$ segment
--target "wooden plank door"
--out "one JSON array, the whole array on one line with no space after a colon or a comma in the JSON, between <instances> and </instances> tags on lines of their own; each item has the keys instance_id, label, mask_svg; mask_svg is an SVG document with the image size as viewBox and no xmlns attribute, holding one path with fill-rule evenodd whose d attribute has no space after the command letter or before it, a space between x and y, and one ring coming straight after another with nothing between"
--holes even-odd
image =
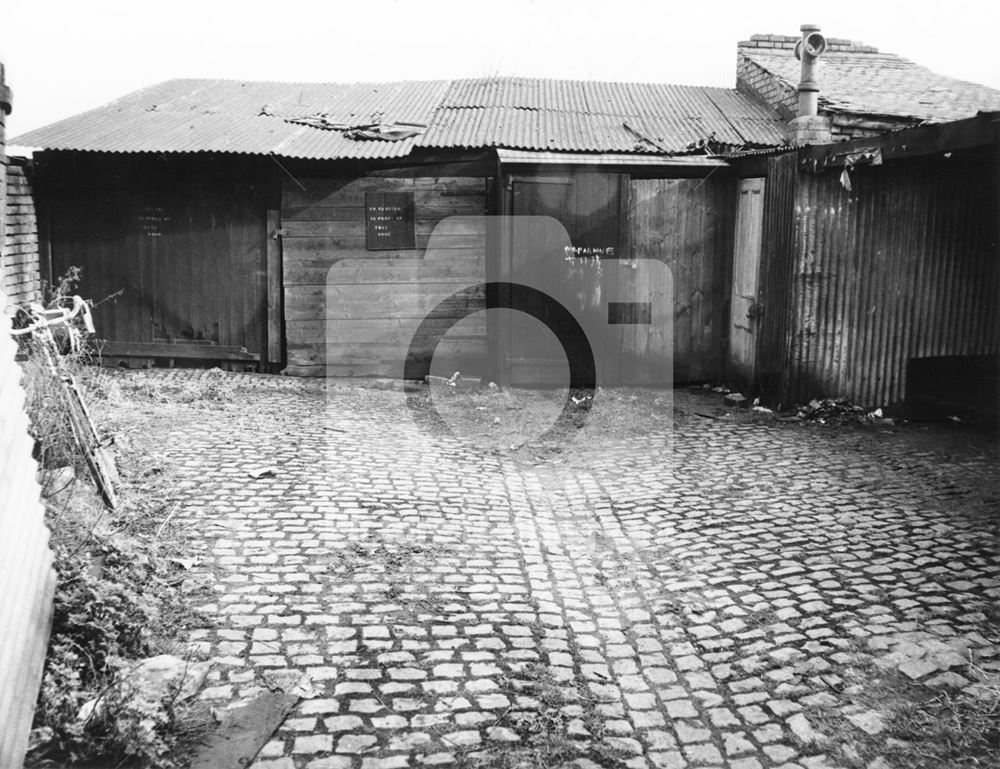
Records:
<instances>
[{"instance_id":1,"label":"wooden plank door","mask_svg":"<svg viewBox=\"0 0 1000 769\"><path fill-rule=\"evenodd\" d=\"M620 177L616 174L573 172L565 176L516 176L511 179L509 209L512 215L508 240L506 278L540 289L569 310L582 327L591 345L600 380L605 384L618 383L619 371L608 370L605 350L609 342L608 321L608 297L616 296L620 242ZM557 385L568 381L567 356L551 330L550 317L537 320L520 313L510 314L506 344L510 382L522 385Z\"/></svg>"},{"instance_id":2,"label":"wooden plank door","mask_svg":"<svg viewBox=\"0 0 1000 769\"><path fill-rule=\"evenodd\" d=\"M764 191L764 178L751 178L740 181L738 187L731 307L729 374L733 384L745 390L753 385L756 360L757 331L762 310L758 300L758 284L761 250Z\"/></svg>"},{"instance_id":3,"label":"wooden plank door","mask_svg":"<svg viewBox=\"0 0 1000 769\"><path fill-rule=\"evenodd\" d=\"M511 210L514 216L510 233L509 279L517 283L526 283L557 298L562 277L565 248L571 245L570 237L564 228L557 223L567 222L571 214L572 178L548 178L544 179L516 179L511 184ZM535 319L523 313L510 313L507 319L507 349L510 383L517 385L558 385L568 380L568 366L560 344L548 330L549 318Z\"/></svg>"},{"instance_id":4,"label":"wooden plank door","mask_svg":"<svg viewBox=\"0 0 1000 769\"><path fill-rule=\"evenodd\" d=\"M726 308L730 297L735 187L732 179L710 174L704 178L635 179L631 181L628 208L628 232L629 254L640 267L638 278L644 264L651 283L631 293L637 297L647 295L652 304L652 324L645 329L649 339L647 377L651 383L662 381L662 373L669 366L675 383L717 381L722 378L725 361L724 340L730 319ZM620 297L630 293L622 287Z\"/></svg>"}]
</instances>

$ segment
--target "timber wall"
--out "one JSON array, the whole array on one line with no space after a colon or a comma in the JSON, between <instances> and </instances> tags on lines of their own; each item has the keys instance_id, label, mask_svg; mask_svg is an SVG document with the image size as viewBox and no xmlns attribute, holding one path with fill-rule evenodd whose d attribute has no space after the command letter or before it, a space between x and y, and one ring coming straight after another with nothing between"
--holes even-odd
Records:
<instances>
[{"instance_id":1,"label":"timber wall","mask_svg":"<svg viewBox=\"0 0 1000 769\"><path fill-rule=\"evenodd\" d=\"M700 179L658 179L632 180L628 211L628 242L634 258L659 260L671 269L673 281L672 313L673 357L673 377L676 382L721 381L727 348L736 198L734 178L718 175Z\"/></svg>"},{"instance_id":2,"label":"timber wall","mask_svg":"<svg viewBox=\"0 0 1000 769\"><path fill-rule=\"evenodd\" d=\"M409 340L422 319L438 302L460 288L486 281L486 235L483 216L486 210L486 179L479 177L443 176L407 178L378 177L286 179L283 183L281 218L285 329L287 344L287 374L311 376L367 376L400 377ZM413 249L368 250L366 236L366 193L413 193L415 240ZM456 367L464 360L484 360L486 356L485 322L463 324L456 334L448 334L448 350ZM485 309L485 296L472 297L472 309ZM469 216L468 220L457 219L438 227L444 219ZM455 306L456 317L471 308Z\"/></svg>"},{"instance_id":3,"label":"timber wall","mask_svg":"<svg viewBox=\"0 0 1000 769\"><path fill-rule=\"evenodd\" d=\"M277 208L278 186L265 159L222 156L130 156L46 151L36 159L39 190L43 190L54 277L76 266L82 271L78 294L94 302L95 323L105 340L121 343L185 343L239 347L265 358L267 349L267 209Z\"/></svg>"}]
</instances>

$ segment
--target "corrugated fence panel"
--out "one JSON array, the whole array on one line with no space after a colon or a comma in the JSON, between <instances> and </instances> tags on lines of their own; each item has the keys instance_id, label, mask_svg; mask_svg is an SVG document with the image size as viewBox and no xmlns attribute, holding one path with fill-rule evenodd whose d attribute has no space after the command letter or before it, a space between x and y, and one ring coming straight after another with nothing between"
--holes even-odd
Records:
<instances>
[{"instance_id":1,"label":"corrugated fence panel","mask_svg":"<svg viewBox=\"0 0 1000 769\"><path fill-rule=\"evenodd\" d=\"M50 628L55 578L36 474L37 466L32 456L33 442L28 433L28 423L24 408L24 393L20 385L21 371L15 360L15 344L10 334L10 318L0 312L0 767L16 769L22 766L43 669ZM4 113L0 108L0 168L6 169L3 147ZM6 195L5 174L0 173L0 212L5 210ZM6 245L2 239L6 215L0 215L0 257L6 257ZM7 305L8 299L0 289L0 305ZM0 86L3 82L3 69L0 65Z\"/></svg>"},{"instance_id":2,"label":"corrugated fence panel","mask_svg":"<svg viewBox=\"0 0 1000 769\"><path fill-rule=\"evenodd\" d=\"M38 466L32 456L33 440L28 436L23 391L20 386L21 370L14 360L15 346L9 334L10 322L6 315L0 315L0 474L0 626L0 725L0 767L20 767L25 752L43 667L50 627L55 579L36 475Z\"/></svg>"},{"instance_id":3,"label":"corrugated fence panel","mask_svg":"<svg viewBox=\"0 0 1000 769\"><path fill-rule=\"evenodd\" d=\"M781 309L768 306L767 358L770 365L784 358L789 374L781 398L799 402L815 397L844 395L861 405L874 406L900 403L905 399L907 363L911 358L1000 354L1000 261L997 257L997 178L994 165L975 158L913 160L851 170L851 191L840 183L840 170L798 175L791 266L791 315L786 315L789 349L782 355ZM776 239L776 261L766 270L765 286L776 287L783 279L786 232ZM769 182L769 189L780 195L783 184ZM774 163L783 169L789 162L783 158Z\"/></svg>"},{"instance_id":4,"label":"corrugated fence panel","mask_svg":"<svg viewBox=\"0 0 1000 769\"><path fill-rule=\"evenodd\" d=\"M36 216L31 187L24 164L8 158L6 169L6 200L5 207L6 219L3 238L3 253L0 272L8 303L23 305L38 298L40 288L38 234Z\"/></svg>"}]
</instances>

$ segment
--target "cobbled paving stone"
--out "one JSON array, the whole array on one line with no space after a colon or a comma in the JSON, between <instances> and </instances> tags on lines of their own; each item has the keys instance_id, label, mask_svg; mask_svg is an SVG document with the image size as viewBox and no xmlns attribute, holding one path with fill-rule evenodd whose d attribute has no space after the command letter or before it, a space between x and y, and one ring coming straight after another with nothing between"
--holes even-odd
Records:
<instances>
[{"instance_id":1,"label":"cobbled paving stone","mask_svg":"<svg viewBox=\"0 0 1000 769\"><path fill-rule=\"evenodd\" d=\"M829 737L808 719L815 708L848 705L839 671L862 654L922 681L952 674L942 685L973 686L964 669L971 653L984 669L1000 672L996 646L982 634L985 607L1000 599L995 501L975 492L989 466L952 465L943 483L934 452L906 457L860 452L809 430L698 418L678 411L673 432L575 446L540 463L472 449L459 438L428 434L411 421L400 393L246 375L241 412L201 410L150 426L148 438L169 455L179 474L179 517L218 593L204 609L215 621L190 639L215 663L204 697L233 706L256 695L274 672L291 671L312 688L251 766L259 769L475 765L496 750L513 750L549 728L582 749L576 767L830 767ZM880 715L859 709L848 716L859 728L876 734Z\"/></svg>"}]
</instances>

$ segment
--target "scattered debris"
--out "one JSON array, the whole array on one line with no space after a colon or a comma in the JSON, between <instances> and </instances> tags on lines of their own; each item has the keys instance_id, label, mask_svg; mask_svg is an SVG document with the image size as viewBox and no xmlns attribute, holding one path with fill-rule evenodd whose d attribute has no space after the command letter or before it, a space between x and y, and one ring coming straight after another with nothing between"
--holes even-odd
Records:
<instances>
[{"instance_id":1,"label":"scattered debris","mask_svg":"<svg viewBox=\"0 0 1000 769\"><path fill-rule=\"evenodd\" d=\"M126 680L129 694L133 699L153 703L161 702L169 696L173 697L175 702L183 702L194 696L203 684L208 673L210 662L195 662L172 655L162 654L139 661L135 667L131 669ZM106 707L106 700L102 695L83 703L77 714L77 721L86 722L95 717L102 718Z\"/></svg>"},{"instance_id":2,"label":"scattered debris","mask_svg":"<svg viewBox=\"0 0 1000 769\"><path fill-rule=\"evenodd\" d=\"M746 405L747 398L740 393L727 393L724 398L725 405L729 407L742 408Z\"/></svg>"},{"instance_id":3,"label":"scattered debris","mask_svg":"<svg viewBox=\"0 0 1000 769\"><path fill-rule=\"evenodd\" d=\"M258 479L265 477L275 477L277 474L277 468L273 466L249 470L248 472L249 478Z\"/></svg>"},{"instance_id":4,"label":"scattered debris","mask_svg":"<svg viewBox=\"0 0 1000 769\"><path fill-rule=\"evenodd\" d=\"M870 735L875 736L881 733L885 728L885 724L881 714L874 710L870 710L859 713L846 715L847 720Z\"/></svg>"},{"instance_id":5,"label":"scattered debris","mask_svg":"<svg viewBox=\"0 0 1000 769\"><path fill-rule=\"evenodd\" d=\"M262 676L270 690L292 695L305 699L313 699L321 696L325 691L316 687L311 677L306 673L296 670L284 669L263 672Z\"/></svg>"},{"instance_id":6,"label":"scattered debris","mask_svg":"<svg viewBox=\"0 0 1000 769\"><path fill-rule=\"evenodd\" d=\"M846 397L813 399L807 405L799 407L797 414L799 420L811 421L821 424L846 424L850 423L891 425L895 423L893 419L885 416L882 409L878 408L869 411L863 407L850 403Z\"/></svg>"},{"instance_id":7,"label":"scattered debris","mask_svg":"<svg viewBox=\"0 0 1000 769\"><path fill-rule=\"evenodd\" d=\"M250 764L301 698L293 694L266 691L262 693L246 705L223 712L221 721L215 730L206 736L190 763L190 769L243 769Z\"/></svg>"},{"instance_id":8,"label":"scattered debris","mask_svg":"<svg viewBox=\"0 0 1000 769\"><path fill-rule=\"evenodd\" d=\"M787 719L787 724L797 739L804 745L821 745L827 741L827 737L823 734L815 730L805 715L801 713L796 713Z\"/></svg>"},{"instance_id":9,"label":"scattered debris","mask_svg":"<svg viewBox=\"0 0 1000 769\"><path fill-rule=\"evenodd\" d=\"M476 377L463 377L459 371L455 371L452 376L448 378L431 375L425 377L426 384L465 389L478 389L481 384L481 380ZM495 389L495 385L490 389Z\"/></svg>"},{"instance_id":10,"label":"scattered debris","mask_svg":"<svg viewBox=\"0 0 1000 769\"><path fill-rule=\"evenodd\" d=\"M424 380L429 384L456 387L459 380L460 380L461 376L460 372L456 371L450 378L440 377L441 376L427 375Z\"/></svg>"},{"instance_id":11,"label":"scattered debris","mask_svg":"<svg viewBox=\"0 0 1000 769\"><path fill-rule=\"evenodd\" d=\"M970 662L968 642L961 638L942 638L926 632L912 632L887 637L871 644L875 648L886 652L875 659L876 665L884 670L894 668L912 680L917 681L936 672L948 672L951 668L968 666Z\"/></svg>"}]
</instances>

